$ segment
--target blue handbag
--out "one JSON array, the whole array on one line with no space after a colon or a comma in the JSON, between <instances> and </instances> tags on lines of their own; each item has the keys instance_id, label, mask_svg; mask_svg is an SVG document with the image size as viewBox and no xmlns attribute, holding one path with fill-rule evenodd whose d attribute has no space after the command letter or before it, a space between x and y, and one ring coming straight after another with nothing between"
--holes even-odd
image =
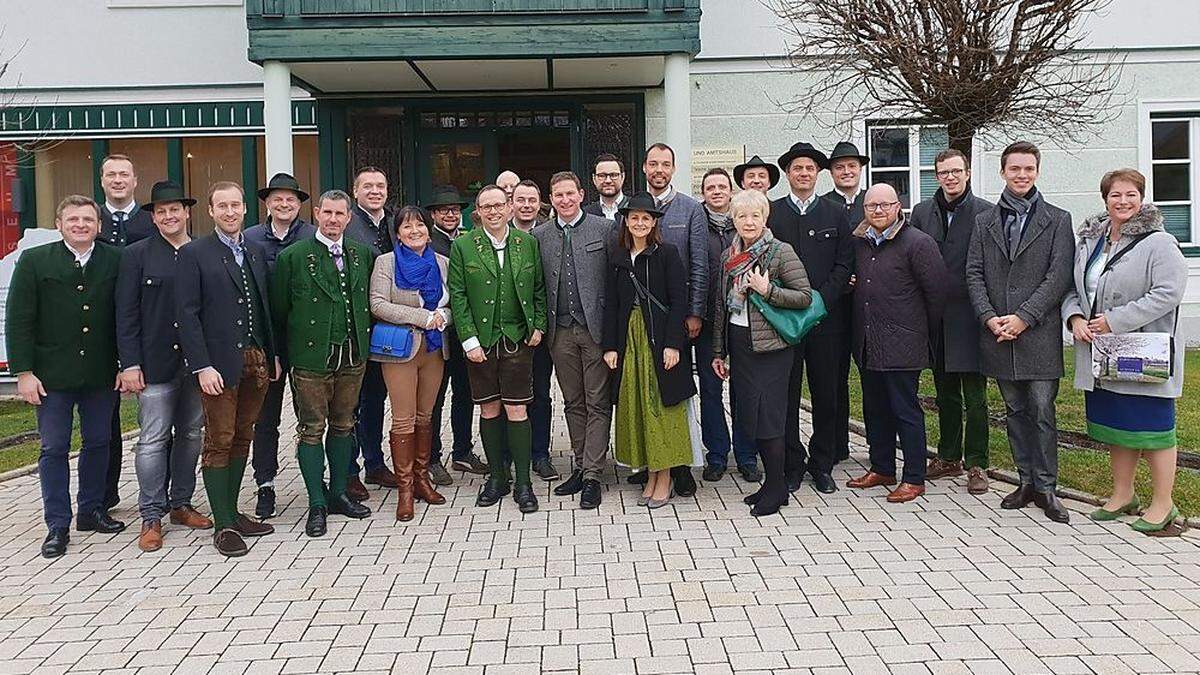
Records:
<instances>
[{"instance_id":1,"label":"blue handbag","mask_svg":"<svg viewBox=\"0 0 1200 675\"><path fill-rule=\"evenodd\" d=\"M402 326L385 322L379 322L372 328L370 343L370 354L375 355L399 358L408 358L412 355L414 339L412 327Z\"/></svg>"}]
</instances>

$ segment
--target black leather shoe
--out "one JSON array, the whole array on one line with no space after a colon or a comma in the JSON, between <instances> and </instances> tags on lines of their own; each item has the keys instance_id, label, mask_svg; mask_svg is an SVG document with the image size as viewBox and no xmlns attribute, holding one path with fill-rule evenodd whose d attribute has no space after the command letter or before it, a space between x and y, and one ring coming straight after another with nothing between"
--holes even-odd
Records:
<instances>
[{"instance_id":1,"label":"black leather shoe","mask_svg":"<svg viewBox=\"0 0 1200 675\"><path fill-rule=\"evenodd\" d=\"M1035 500L1049 519L1055 522L1064 524L1069 523L1070 518L1069 512L1054 493L1038 493Z\"/></svg>"},{"instance_id":2,"label":"black leather shoe","mask_svg":"<svg viewBox=\"0 0 1200 675\"><path fill-rule=\"evenodd\" d=\"M276 496L273 486L263 486L258 488L255 513L256 517L261 520L265 520L273 517L277 515L276 508Z\"/></svg>"},{"instance_id":3,"label":"black leather shoe","mask_svg":"<svg viewBox=\"0 0 1200 675\"><path fill-rule=\"evenodd\" d=\"M1023 508L1033 502L1035 493L1032 484L1021 485L1021 486L1003 498L1000 504L1002 509L1013 510Z\"/></svg>"},{"instance_id":4,"label":"black leather shoe","mask_svg":"<svg viewBox=\"0 0 1200 675\"><path fill-rule=\"evenodd\" d=\"M726 471L726 467L718 465L712 465L710 464L703 469L702 477L705 482L717 482L722 479Z\"/></svg>"},{"instance_id":5,"label":"black leather shoe","mask_svg":"<svg viewBox=\"0 0 1200 675\"><path fill-rule=\"evenodd\" d=\"M648 470L643 470L639 472L634 473L627 477L626 482L633 485L645 485L648 481Z\"/></svg>"},{"instance_id":6,"label":"black leather shoe","mask_svg":"<svg viewBox=\"0 0 1200 675\"><path fill-rule=\"evenodd\" d=\"M501 498L508 494L510 490L509 483L489 478L481 489L477 497L476 506L481 507L488 507L493 506L499 502Z\"/></svg>"},{"instance_id":7,"label":"black leather shoe","mask_svg":"<svg viewBox=\"0 0 1200 675\"><path fill-rule=\"evenodd\" d=\"M561 475L550 458L546 457L534 461L532 466L534 473L544 480L555 480L560 479Z\"/></svg>"},{"instance_id":8,"label":"black leather shoe","mask_svg":"<svg viewBox=\"0 0 1200 675\"><path fill-rule=\"evenodd\" d=\"M582 470L574 470L568 479L557 486L553 489L553 493L558 496L566 496L575 494L581 491L584 485Z\"/></svg>"},{"instance_id":9,"label":"black leather shoe","mask_svg":"<svg viewBox=\"0 0 1200 675\"><path fill-rule=\"evenodd\" d=\"M517 485L513 492L513 499L522 513L532 513L537 511L539 507L538 501L531 484Z\"/></svg>"},{"instance_id":10,"label":"black leather shoe","mask_svg":"<svg viewBox=\"0 0 1200 675\"><path fill-rule=\"evenodd\" d=\"M761 517L777 513L781 507L789 504L790 500L786 495L782 500L775 498L766 498L758 499L752 507L751 511L751 515L755 517Z\"/></svg>"},{"instance_id":11,"label":"black leather shoe","mask_svg":"<svg viewBox=\"0 0 1200 675\"><path fill-rule=\"evenodd\" d=\"M813 471L811 474L815 489L822 494L832 494L838 490L836 483L830 473Z\"/></svg>"},{"instance_id":12,"label":"black leather shoe","mask_svg":"<svg viewBox=\"0 0 1200 675\"><path fill-rule=\"evenodd\" d=\"M679 467L674 467L670 469L674 490L677 495L683 497L692 497L696 492L697 486L691 471L691 467L681 466Z\"/></svg>"},{"instance_id":13,"label":"black leather shoe","mask_svg":"<svg viewBox=\"0 0 1200 675\"><path fill-rule=\"evenodd\" d=\"M69 528L55 528L50 530L41 547L41 554L44 558L51 559L59 557L65 554L69 540Z\"/></svg>"},{"instance_id":14,"label":"black leather shoe","mask_svg":"<svg viewBox=\"0 0 1200 675\"><path fill-rule=\"evenodd\" d=\"M320 537L326 534L327 530L327 509L324 507L313 507L309 509L305 527L305 532L308 537Z\"/></svg>"},{"instance_id":15,"label":"black leather shoe","mask_svg":"<svg viewBox=\"0 0 1200 675\"><path fill-rule=\"evenodd\" d=\"M585 509L594 509L600 506L602 499L602 489L599 481L594 479L588 479L583 482L580 499L580 508Z\"/></svg>"},{"instance_id":16,"label":"black leather shoe","mask_svg":"<svg viewBox=\"0 0 1200 675\"><path fill-rule=\"evenodd\" d=\"M747 464L743 465L739 465L738 470L743 480L750 483L761 483L762 479L762 475L757 466L758 465Z\"/></svg>"},{"instance_id":17,"label":"black leather shoe","mask_svg":"<svg viewBox=\"0 0 1200 675\"><path fill-rule=\"evenodd\" d=\"M365 519L371 515L371 509L359 503L354 501L344 494L340 495L334 495L330 494L328 498L328 502L327 510L329 514L343 515L355 519Z\"/></svg>"},{"instance_id":18,"label":"black leather shoe","mask_svg":"<svg viewBox=\"0 0 1200 675\"><path fill-rule=\"evenodd\" d=\"M76 530L81 532L92 531L109 534L118 533L122 531L126 528L126 524L111 518L105 510L99 509L90 514L86 515L80 514L76 519Z\"/></svg>"},{"instance_id":19,"label":"black leather shoe","mask_svg":"<svg viewBox=\"0 0 1200 675\"><path fill-rule=\"evenodd\" d=\"M803 473L799 473L795 474L789 474L786 478L786 486L789 493L799 490L803 480Z\"/></svg>"}]
</instances>

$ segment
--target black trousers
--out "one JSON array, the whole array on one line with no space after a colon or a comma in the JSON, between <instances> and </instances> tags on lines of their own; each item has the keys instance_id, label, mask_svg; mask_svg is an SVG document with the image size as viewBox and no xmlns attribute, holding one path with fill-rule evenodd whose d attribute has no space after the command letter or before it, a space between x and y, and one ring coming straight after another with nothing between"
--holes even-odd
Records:
<instances>
[{"instance_id":1,"label":"black trousers","mask_svg":"<svg viewBox=\"0 0 1200 675\"><path fill-rule=\"evenodd\" d=\"M839 362L838 385L838 399L835 420L834 440L835 462L847 458L849 454L850 443L849 424L850 413L849 390L849 377L851 361L852 312L845 311L846 320L843 325L844 339L838 355ZM848 294L843 296L842 302L848 306L852 297Z\"/></svg>"},{"instance_id":2,"label":"black trousers","mask_svg":"<svg viewBox=\"0 0 1200 675\"><path fill-rule=\"evenodd\" d=\"M920 371L875 371L864 368L862 375L863 405L872 471L885 476L897 476L896 452L897 436L904 459L902 482L914 485L923 485L925 480L927 447L924 415L918 397Z\"/></svg>"},{"instance_id":3,"label":"black trousers","mask_svg":"<svg viewBox=\"0 0 1200 675\"><path fill-rule=\"evenodd\" d=\"M252 466L256 485L260 486L268 482L273 482L278 472L278 456L282 407L285 390L292 381L290 374L290 364L286 361L282 361L283 371L278 380L269 382L259 418L256 423L252 449ZM296 410L296 398L293 390L293 409Z\"/></svg>"},{"instance_id":4,"label":"black trousers","mask_svg":"<svg viewBox=\"0 0 1200 675\"><path fill-rule=\"evenodd\" d=\"M785 426L786 458L785 465L786 476L793 481L807 471L815 473L830 473L834 465L840 371L839 355L845 348L849 338L835 323L817 327L799 344L794 347L794 360L789 384L787 418ZM801 439L799 418L802 384L807 369L811 397L813 432L806 447Z\"/></svg>"},{"instance_id":5,"label":"black trousers","mask_svg":"<svg viewBox=\"0 0 1200 675\"><path fill-rule=\"evenodd\" d=\"M528 413L531 424L532 436L532 458L535 462L540 459L549 458L550 440L552 428L551 380L553 371L553 366L548 339L544 339L534 350L533 365L533 385L534 399L528 407Z\"/></svg>"},{"instance_id":6,"label":"black trousers","mask_svg":"<svg viewBox=\"0 0 1200 675\"><path fill-rule=\"evenodd\" d=\"M448 392L451 398L450 409L452 436L452 459L465 459L473 448L472 433L475 405L472 401L465 355L454 331L449 330L444 333L449 352L449 358L445 364L442 383L431 416L431 424L434 431L431 457L431 461L442 463L443 451L441 436L442 416Z\"/></svg>"},{"instance_id":7,"label":"black trousers","mask_svg":"<svg viewBox=\"0 0 1200 675\"><path fill-rule=\"evenodd\" d=\"M111 434L108 445L108 459L105 480L105 491L103 504L105 508L110 508L120 501L118 487L121 475L123 448L120 413L120 398L118 396L111 415Z\"/></svg>"}]
</instances>

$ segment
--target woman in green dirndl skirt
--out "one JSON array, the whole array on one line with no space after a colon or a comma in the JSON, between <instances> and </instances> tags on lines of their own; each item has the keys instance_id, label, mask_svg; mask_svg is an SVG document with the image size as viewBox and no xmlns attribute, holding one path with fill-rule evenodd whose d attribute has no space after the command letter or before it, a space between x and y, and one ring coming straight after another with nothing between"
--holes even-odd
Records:
<instances>
[{"instance_id":1,"label":"woman in green dirndl skirt","mask_svg":"<svg viewBox=\"0 0 1200 675\"><path fill-rule=\"evenodd\" d=\"M622 210L624 222L607 280L604 330L602 344L605 361L614 372L611 389L616 402L615 455L618 463L650 472L639 503L655 508L668 504L672 491L670 468L693 463L693 452L688 413L689 399L696 394L684 322L687 309L686 273L676 248L662 241L657 221L662 214L649 194L643 193L633 196Z\"/></svg>"}]
</instances>

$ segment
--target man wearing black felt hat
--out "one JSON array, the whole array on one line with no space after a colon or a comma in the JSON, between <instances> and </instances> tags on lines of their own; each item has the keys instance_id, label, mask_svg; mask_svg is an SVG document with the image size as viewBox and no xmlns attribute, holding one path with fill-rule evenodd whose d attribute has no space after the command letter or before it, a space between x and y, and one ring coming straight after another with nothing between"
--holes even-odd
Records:
<instances>
[{"instance_id":1,"label":"man wearing black felt hat","mask_svg":"<svg viewBox=\"0 0 1200 675\"><path fill-rule=\"evenodd\" d=\"M779 158L778 165L787 177L789 194L772 201L768 224L776 237L792 246L802 260L814 290L821 294L829 315L796 346L791 375L785 438L787 447L786 468L789 490L797 489L805 473L810 474L818 491L829 494L837 489L831 475L835 457L835 438L840 354L846 349L849 337L845 332L845 291L854 266L852 228L846 211L819 196L815 190L819 172L829 167L829 159L809 143L798 142ZM802 382L807 366L813 409L813 431L806 449L800 438L799 412Z\"/></svg>"},{"instance_id":2,"label":"man wearing black felt hat","mask_svg":"<svg viewBox=\"0 0 1200 675\"><path fill-rule=\"evenodd\" d=\"M869 157L859 152L857 146L847 140L836 143L829 159L829 168L835 188L823 196L832 203L846 210L850 220L851 227L855 228L865 220L864 197L866 191L862 184L863 168L870 163ZM839 461L849 457L849 390L850 346L848 342L839 357L838 403L835 434L835 459ZM852 329L852 312L848 311L843 314L845 323L843 328L848 336ZM852 283L846 294L854 288ZM847 295L847 304L851 301Z\"/></svg>"},{"instance_id":3,"label":"man wearing black felt hat","mask_svg":"<svg viewBox=\"0 0 1200 675\"><path fill-rule=\"evenodd\" d=\"M748 162L734 166L733 173L735 182L742 189L756 189L765 194L777 184L780 178L780 171L778 167L762 160L760 156L754 155Z\"/></svg>"},{"instance_id":4,"label":"man wearing black felt hat","mask_svg":"<svg viewBox=\"0 0 1200 675\"><path fill-rule=\"evenodd\" d=\"M309 199L309 194L302 189L294 176L282 172L274 175L265 187L258 189L257 195L267 208L267 220L244 230L246 242L257 244L263 249L269 276L273 274L277 257L284 249L298 241L312 237L316 231L315 225L301 217L302 203ZM286 354L281 354L282 373L278 380L272 381L268 386L260 416L255 426L252 457L253 472L257 490L256 517L263 521L276 515L274 481L278 471L279 429L284 391L290 369Z\"/></svg>"}]
</instances>

